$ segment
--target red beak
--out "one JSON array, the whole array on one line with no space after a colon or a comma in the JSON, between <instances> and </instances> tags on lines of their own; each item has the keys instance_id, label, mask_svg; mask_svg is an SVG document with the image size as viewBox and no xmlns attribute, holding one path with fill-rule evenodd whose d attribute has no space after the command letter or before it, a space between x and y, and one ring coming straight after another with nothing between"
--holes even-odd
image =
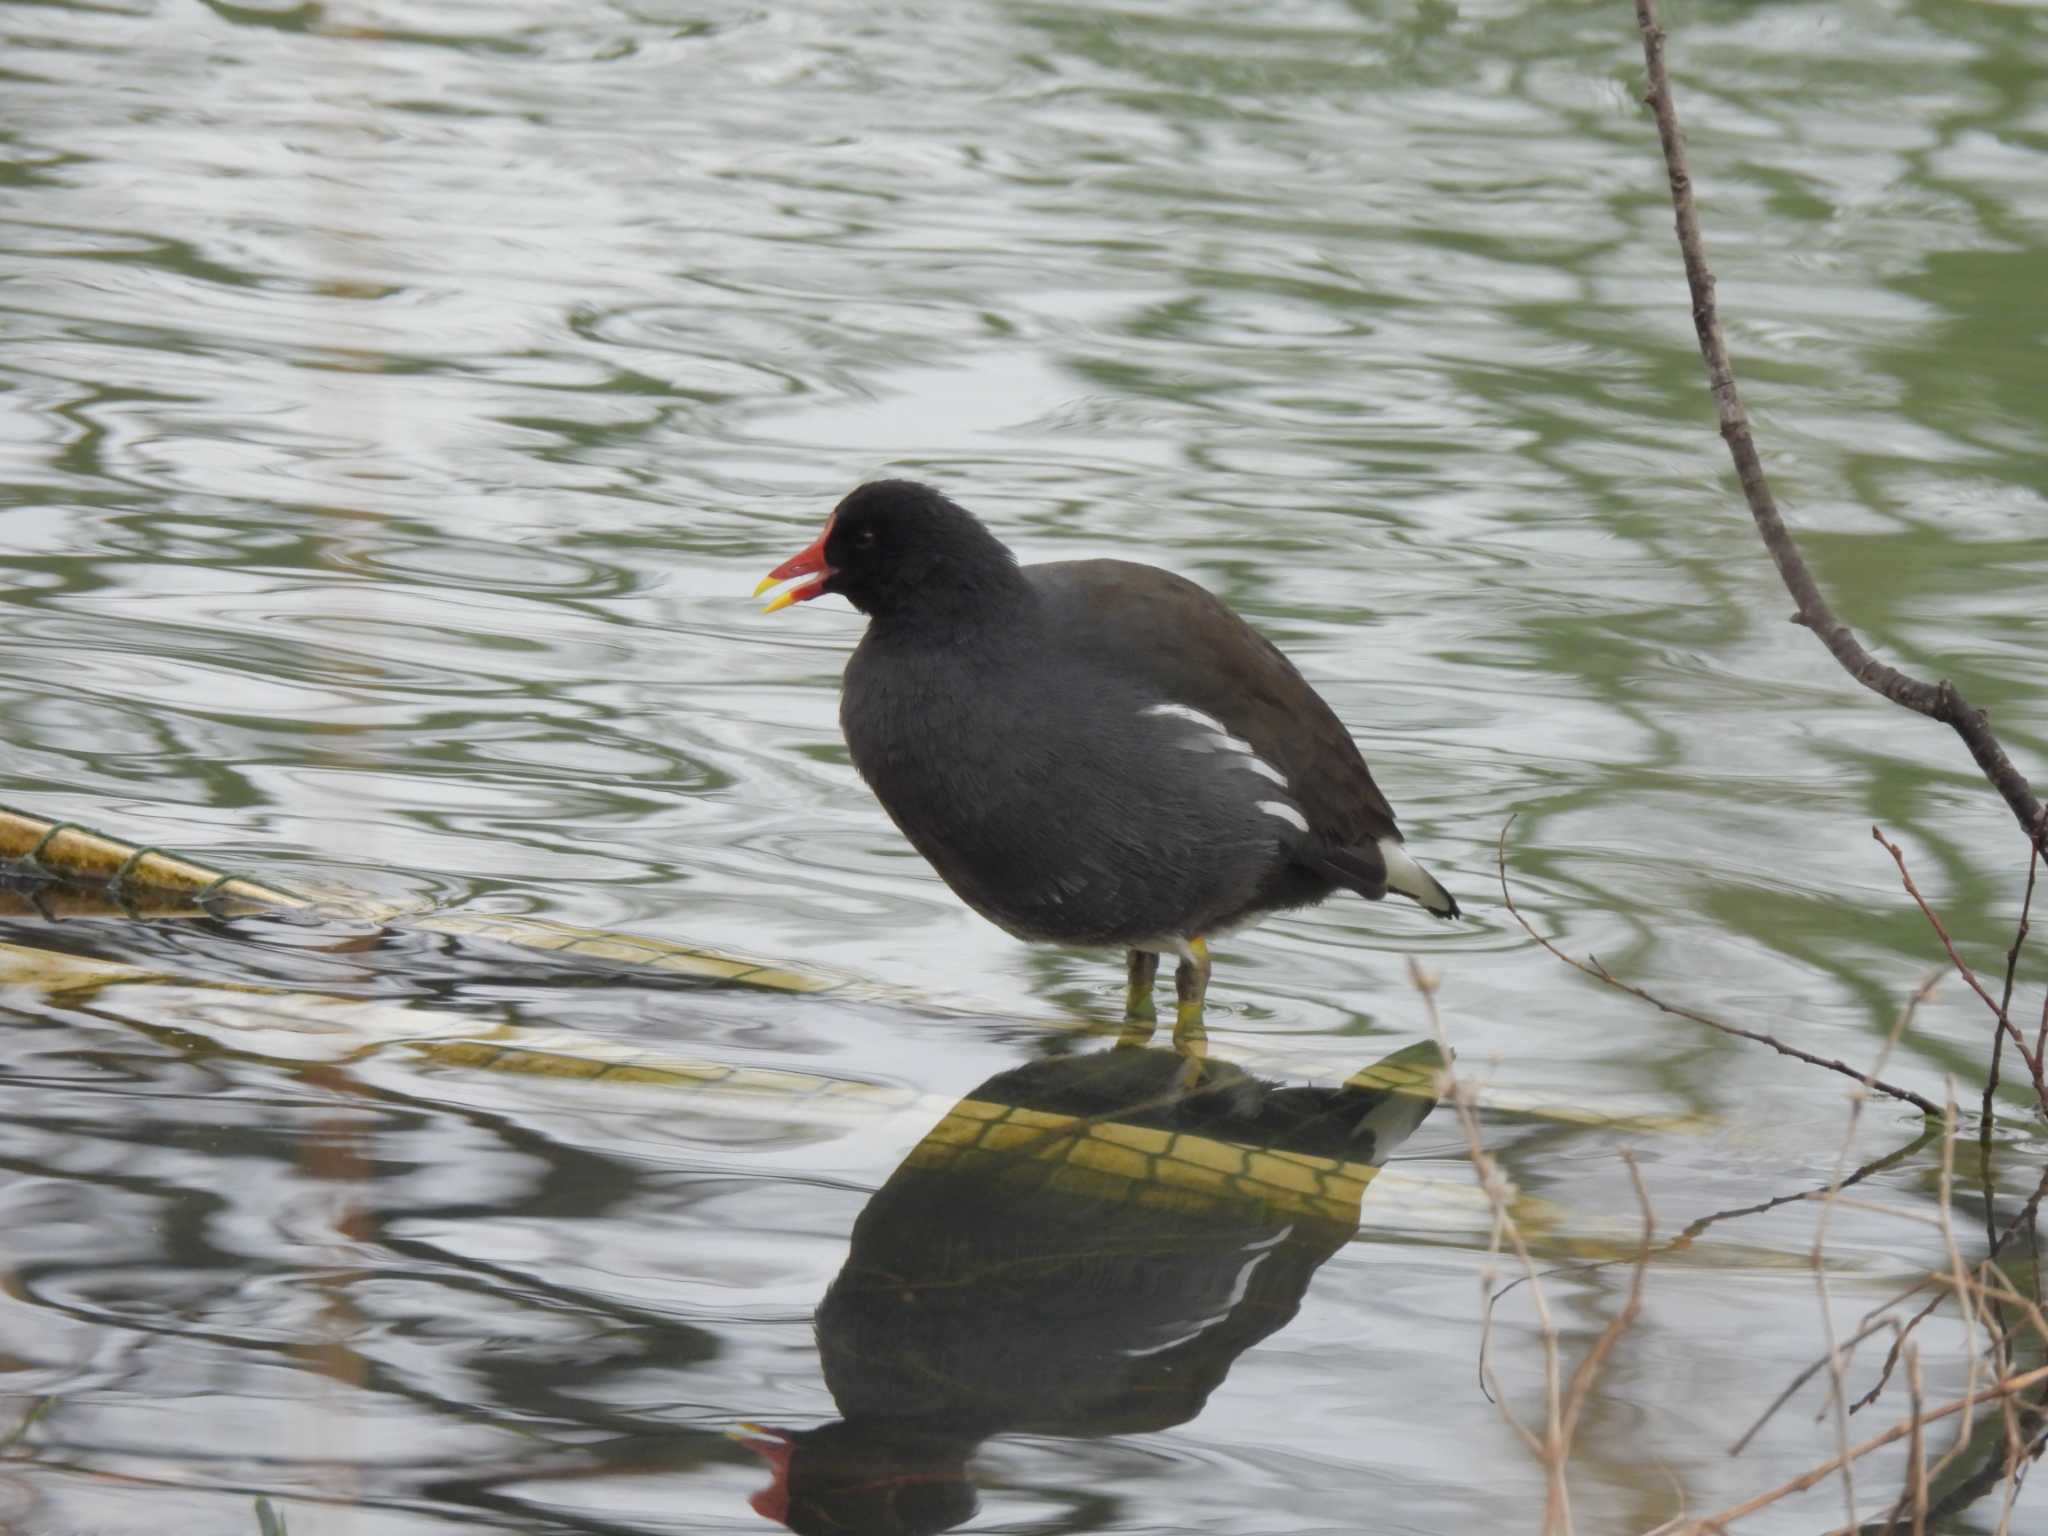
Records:
<instances>
[{"instance_id":1,"label":"red beak","mask_svg":"<svg viewBox=\"0 0 2048 1536\"><path fill-rule=\"evenodd\" d=\"M755 1512L776 1523L786 1524L790 1497L788 1482L793 1449L792 1437L785 1431L747 1423L727 1435L761 1457L771 1471L773 1482L750 1497L749 1505Z\"/></svg>"},{"instance_id":2,"label":"red beak","mask_svg":"<svg viewBox=\"0 0 2048 1536\"><path fill-rule=\"evenodd\" d=\"M753 595L759 596L773 586L796 576L815 575L817 579L785 590L766 605L762 612L771 613L797 602L807 601L821 594L827 581L838 573L825 561L824 548L832 530L832 523L829 519L826 527L813 543L772 570L757 586Z\"/></svg>"}]
</instances>

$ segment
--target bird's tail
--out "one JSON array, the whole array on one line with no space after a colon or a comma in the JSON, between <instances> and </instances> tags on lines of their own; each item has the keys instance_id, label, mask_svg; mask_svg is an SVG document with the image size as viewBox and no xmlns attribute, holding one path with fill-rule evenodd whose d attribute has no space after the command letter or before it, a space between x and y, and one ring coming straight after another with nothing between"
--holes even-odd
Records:
<instances>
[{"instance_id":1,"label":"bird's tail","mask_svg":"<svg viewBox=\"0 0 2048 1536\"><path fill-rule=\"evenodd\" d=\"M1378 839L1377 848L1385 865L1387 890L1406 896L1438 918L1455 919L1462 915L1457 901L1446 889L1406 852L1398 835Z\"/></svg>"},{"instance_id":2,"label":"bird's tail","mask_svg":"<svg viewBox=\"0 0 2048 1536\"><path fill-rule=\"evenodd\" d=\"M1391 833L1373 843L1323 852L1314 859L1313 867L1332 880L1375 902L1391 892L1403 895L1439 918L1452 919L1462 915L1456 899L1406 852L1398 833Z\"/></svg>"}]
</instances>

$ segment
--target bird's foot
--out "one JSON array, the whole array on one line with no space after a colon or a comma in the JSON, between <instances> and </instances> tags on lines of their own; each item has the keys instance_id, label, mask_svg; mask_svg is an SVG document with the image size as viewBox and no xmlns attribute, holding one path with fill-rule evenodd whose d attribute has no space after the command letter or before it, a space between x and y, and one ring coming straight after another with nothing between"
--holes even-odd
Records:
<instances>
[{"instance_id":1,"label":"bird's foot","mask_svg":"<svg viewBox=\"0 0 2048 1536\"><path fill-rule=\"evenodd\" d=\"M1117 1041L1118 1047L1135 1048L1144 1046L1151 1040L1157 1016L1153 995L1159 960L1158 955L1149 951L1132 950L1127 953L1127 989L1125 1015L1126 1024Z\"/></svg>"},{"instance_id":2,"label":"bird's foot","mask_svg":"<svg viewBox=\"0 0 2048 1536\"><path fill-rule=\"evenodd\" d=\"M1182 1091L1191 1091L1201 1084L1206 1070L1209 1045L1200 1007L1189 1009L1183 1006L1178 1012L1173 1038L1174 1049L1184 1058L1177 1078Z\"/></svg>"},{"instance_id":3,"label":"bird's foot","mask_svg":"<svg viewBox=\"0 0 2048 1536\"><path fill-rule=\"evenodd\" d=\"M1204 1006L1210 971L1210 961L1205 941L1197 937L1189 941L1176 972L1177 1005L1173 1047L1186 1059L1182 1069L1183 1086L1191 1088L1200 1081L1208 1052L1208 1042L1204 1020Z\"/></svg>"}]
</instances>

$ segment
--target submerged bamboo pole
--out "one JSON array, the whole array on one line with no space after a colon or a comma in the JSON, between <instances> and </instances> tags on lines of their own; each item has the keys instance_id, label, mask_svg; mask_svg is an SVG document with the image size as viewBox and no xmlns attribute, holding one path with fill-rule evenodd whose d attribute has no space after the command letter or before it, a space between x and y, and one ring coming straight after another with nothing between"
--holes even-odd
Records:
<instances>
[{"instance_id":1,"label":"submerged bamboo pole","mask_svg":"<svg viewBox=\"0 0 2048 1536\"><path fill-rule=\"evenodd\" d=\"M411 911L344 892L298 894L151 847L132 844L75 823L51 820L0 804L0 877L17 876L11 902L0 902L0 915L32 912L48 920L111 915L139 917L252 915L265 912L336 918L510 944L517 947L685 977L791 993L815 993L855 987L853 979L801 972L772 963L691 945L522 917Z\"/></svg>"}]
</instances>

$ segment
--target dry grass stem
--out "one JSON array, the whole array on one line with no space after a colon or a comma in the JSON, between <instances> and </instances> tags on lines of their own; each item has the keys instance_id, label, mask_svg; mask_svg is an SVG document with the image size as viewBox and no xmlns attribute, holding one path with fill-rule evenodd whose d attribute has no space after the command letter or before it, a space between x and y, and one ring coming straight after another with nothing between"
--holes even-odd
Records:
<instances>
[{"instance_id":1,"label":"dry grass stem","mask_svg":"<svg viewBox=\"0 0 2048 1536\"><path fill-rule=\"evenodd\" d=\"M1886 1205L1877 1201L1843 1196L1834 1202L1842 1207L1885 1216L1893 1219L1927 1226L1939 1230L1941 1226L1941 1217L1931 1212ZM1826 1201L1830 1198L1823 1192L1807 1197L1816 1201Z\"/></svg>"},{"instance_id":2,"label":"dry grass stem","mask_svg":"<svg viewBox=\"0 0 2048 1536\"><path fill-rule=\"evenodd\" d=\"M1952 1217L1954 1188L1954 1152L1959 1114L1952 1078L1948 1083L1945 1133L1942 1139L1937 1207L1948 1266L1948 1280L1953 1284L1967 1338L1976 1338L1981 1319L1966 1263L1958 1242ZM1954 1443L1935 1468L1936 1476L1967 1447L1973 1426L1973 1413L1966 1410ZM1977 1389L1983 1372L1984 1360L1973 1347L1969 1352L1965 1391L1971 1392ZM2001 1373L1995 1353L1991 1362L1991 1374L1995 1380ZM1916 1387L1915 1410L1919 1407Z\"/></svg>"},{"instance_id":3,"label":"dry grass stem","mask_svg":"<svg viewBox=\"0 0 2048 1536\"><path fill-rule=\"evenodd\" d=\"M1498 1263L1504 1245L1513 1249L1531 1283L1546 1363L1546 1394L1554 1410L1559 1394L1557 1336L1536 1271L1512 1214L1513 1187L1484 1148L1477 1119L1476 1093L1455 1071L1453 1054L1436 1000L1438 981L1411 957L1408 962L1409 977L1423 1000L1428 1023L1445 1057L1444 1090L1466 1141L1467 1153L1493 1216L1488 1255L1489 1265ZM1479 1355L1482 1388L1531 1453L1543 1459L1546 1450L1543 1439L1521 1422L1508 1402L1491 1362L1491 1310L1483 1323ZM1491 1268L1482 1275L1482 1285L1490 1292L1495 1275Z\"/></svg>"},{"instance_id":4,"label":"dry grass stem","mask_svg":"<svg viewBox=\"0 0 2048 1536\"><path fill-rule=\"evenodd\" d=\"M1542 1536L1571 1536L1574 1528L1567 1476L1572 1444L1596 1379L1622 1336L1638 1318L1655 1232L1654 1212L1636 1160L1626 1149L1622 1153L1641 1212L1642 1229L1627 1297L1565 1382L1563 1378L1559 1337L1538 1270L1512 1213L1514 1187L1483 1144L1474 1090L1446 1065L1444 1095L1452 1105L1466 1141L1467 1152L1494 1218L1488 1261L1497 1263L1503 1245L1515 1255L1531 1293L1543 1349L1546 1420L1539 1434L1514 1413L1491 1362L1493 1271L1482 1274L1481 1383L1503 1418L1544 1469L1546 1484ZM1410 958L1409 977L1422 998L1431 1029L1448 1063L1455 1060L1436 1000L1437 979Z\"/></svg>"},{"instance_id":5,"label":"dry grass stem","mask_svg":"<svg viewBox=\"0 0 2048 1536\"><path fill-rule=\"evenodd\" d=\"M1827 1280L1826 1241L1834 1210L1841 1196L1863 1110L1871 1089L1917 1012L1939 980L1938 974L1923 981L1900 1011L1878 1055L1876 1064L1851 1094L1849 1114L1828 1190L1822 1200L1809 1257L1821 1311L1829 1384L1829 1404L1834 1414L1847 1521L1852 1527L1856 1521L1857 1500L1854 1477L1854 1458L1849 1456L1849 1400L1846 1382L1847 1351L1838 1345Z\"/></svg>"},{"instance_id":6,"label":"dry grass stem","mask_svg":"<svg viewBox=\"0 0 2048 1536\"><path fill-rule=\"evenodd\" d=\"M1910 1439L1909 1464L1911 1470L1909 1494L1913 1518L1912 1525L1913 1536L1925 1536L1929 1479L1925 1453L1923 1386L1918 1348L1910 1345L1906 1354L1907 1377L1913 1429Z\"/></svg>"},{"instance_id":7,"label":"dry grass stem","mask_svg":"<svg viewBox=\"0 0 2048 1536\"><path fill-rule=\"evenodd\" d=\"M2037 1454L2043 1437L2039 1405L2021 1394L2048 1378L2048 1366L2017 1373L2010 1368L2010 1354L1991 1325L1991 1307L2001 1303L2015 1308L2042 1346L2048 1347L2048 1317L2039 1301L2022 1294L1995 1260L1987 1260L1975 1274L1962 1262L1952 1223L1945 1229L1948 1265L1927 1278L1944 1290L1938 1301L1956 1294L1965 1319L1983 1323L1995 1341L1989 1353L1990 1384L1978 1386L1987 1364L1972 1351L1968 1389L1955 1400L1932 1410L1925 1408L1920 1349L1908 1334L1933 1308L1924 1308L1905 1329L1887 1317L1869 1317L1837 1353L1843 1359L1863 1340L1889 1328L1899 1334L1893 1353L1905 1366L1912 1407L1909 1417L1880 1435L1840 1449L1833 1459L1757 1498L1680 1528L1688 1536L1718 1536L1728 1525L1788 1495L1805 1490L1875 1450L1904 1438L1909 1440L1909 1483L1891 1510L1889 1530L1911 1515L1914 1530L1923 1532L1936 1511L1929 1492L1946 1467L1971 1444L1970 1421L1977 1407L1995 1402L2002 1415L2001 1457L1988 1471L2006 1483L2001 1529L2009 1529L2010 1513L2027 1457ZM1929 1467L1924 1430L1936 1420L1956 1415L1964 1418L1953 1448ZM1808 1366L1731 1452L1739 1451L1794 1392L1827 1364L1832 1354ZM1952 1150L1955 1138L1951 1133L1943 1148L1949 1161L1941 1192L1944 1203L1952 1198ZM1847 1523L1835 1536L1850 1536L1871 1528L1859 1524L1852 1505ZM1948 1123L1952 1132L1958 1114L1951 1100ZM1876 1388L1857 1404L1858 1408L1875 1398ZM1992 1479L1982 1476L1982 1488L1988 1492Z\"/></svg>"},{"instance_id":8,"label":"dry grass stem","mask_svg":"<svg viewBox=\"0 0 2048 1536\"><path fill-rule=\"evenodd\" d=\"M1965 1411L1982 1403L2014 1395L2048 1379L2048 1365L2000 1381L1967 1396L1925 1411L1847 1449L1846 1459L1856 1460L1912 1434L1915 1425L1924 1425ZM1844 1458L1840 1454L1769 1491L1697 1521L1685 1529L1688 1536L1718 1536L1728 1525L1792 1494L1806 1490L1834 1473Z\"/></svg>"}]
</instances>

